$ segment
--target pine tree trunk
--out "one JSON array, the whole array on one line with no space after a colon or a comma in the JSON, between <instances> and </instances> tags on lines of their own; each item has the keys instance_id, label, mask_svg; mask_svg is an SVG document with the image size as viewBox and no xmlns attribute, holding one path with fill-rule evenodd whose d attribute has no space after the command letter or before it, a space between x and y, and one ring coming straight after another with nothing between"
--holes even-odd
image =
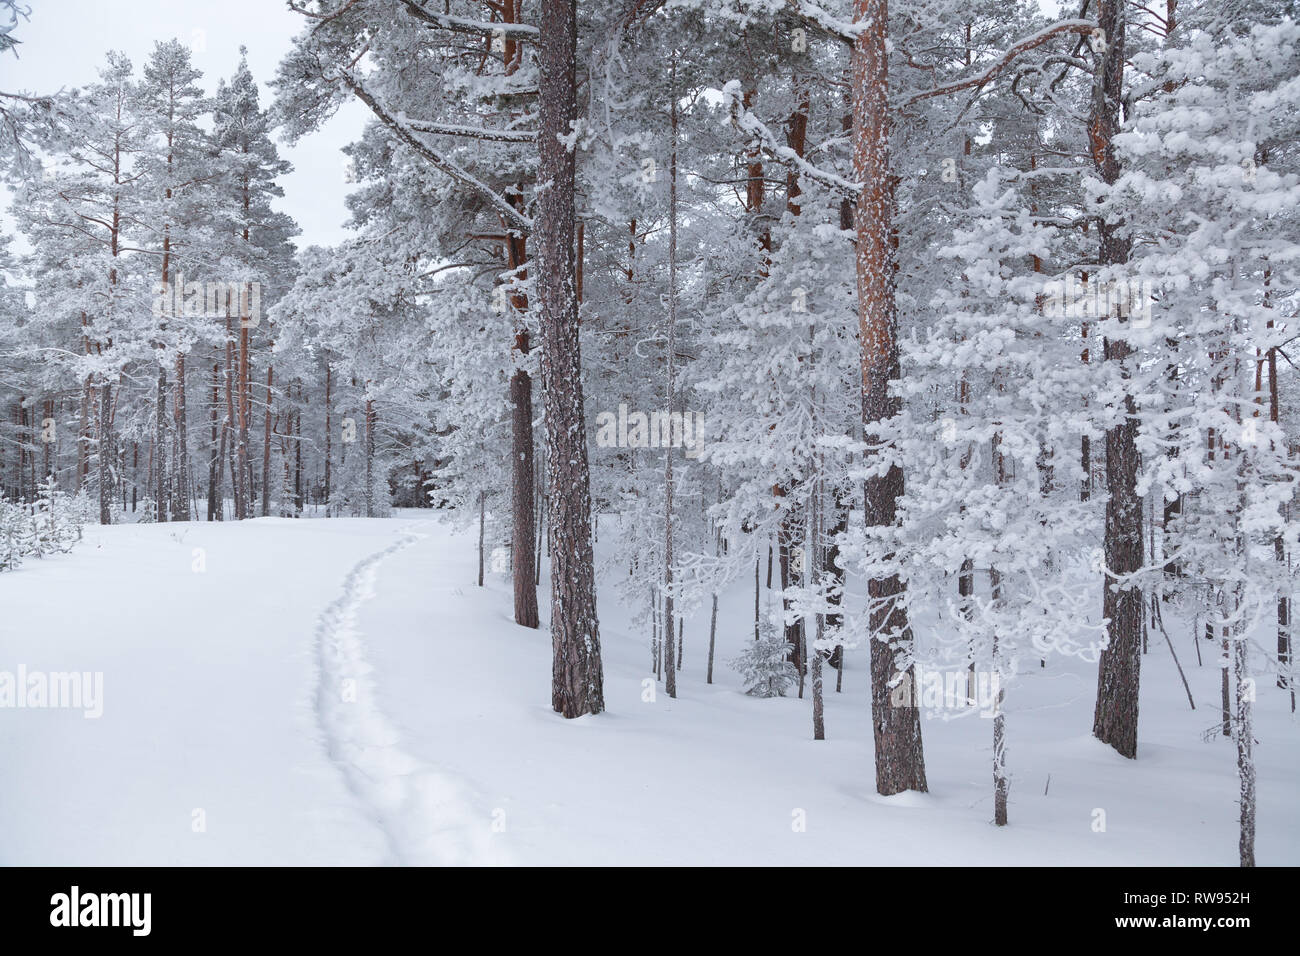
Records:
<instances>
[{"instance_id":1,"label":"pine tree trunk","mask_svg":"<svg viewBox=\"0 0 1300 956\"><path fill-rule=\"evenodd\" d=\"M1104 585L1103 615L1109 620L1107 648L1100 653L1093 734L1125 757L1136 758L1143 600L1143 592L1134 586L1118 591L1108 579ZM1110 575L1125 576L1139 570L1143 563L1142 503L1136 491L1140 463L1136 445L1136 410L1132 394L1124 395L1125 420L1107 430L1105 438L1107 493L1104 536L1106 566ZM1111 140L1119 128L1124 62L1124 12L1121 0L1098 0L1098 23L1106 44L1096 63L1089 131L1095 168L1105 183L1114 183L1121 173ZM1115 222L1100 223L1100 262L1102 266L1126 264L1129 257L1130 241ZM1105 361L1120 364L1129 358L1130 348L1126 341L1106 338L1103 347Z\"/></svg>"},{"instance_id":2,"label":"pine tree trunk","mask_svg":"<svg viewBox=\"0 0 1300 956\"><path fill-rule=\"evenodd\" d=\"M15 434L18 453L15 459L14 499L19 502L27 502L25 483L26 457L27 448L26 421L23 405L25 399L20 395L14 407Z\"/></svg>"},{"instance_id":3,"label":"pine tree trunk","mask_svg":"<svg viewBox=\"0 0 1300 956\"><path fill-rule=\"evenodd\" d=\"M839 555L838 538L848 530L848 508L841 502L838 492L834 495L836 524L829 530L823 550L822 573L831 579L833 590L827 596L828 602L838 608L842 603L845 581L845 571L839 565ZM842 667L843 644L839 643L834 648L827 660L827 664L839 673ZM825 628L836 632L843 625L843 614L837 611L832 611L825 616Z\"/></svg>"},{"instance_id":4,"label":"pine tree trunk","mask_svg":"<svg viewBox=\"0 0 1300 956\"><path fill-rule=\"evenodd\" d=\"M995 700L996 711L993 720L994 811L995 817L995 825L1004 826L1008 823L1009 780L1006 769L1005 718L1002 707L1005 692L999 684ZM999 673L998 655L995 642L993 674Z\"/></svg>"},{"instance_id":5,"label":"pine tree trunk","mask_svg":"<svg viewBox=\"0 0 1300 956\"><path fill-rule=\"evenodd\" d=\"M540 239L538 288L540 293L547 452L552 603L551 626L553 647L552 708L569 718L604 711L603 682L594 579L590 489L575 278L575 155L561 140L569 136L576 117L576 0L541 0L538 55L540 70L538 182L550 184L538 197L536 219Z\"/></svg>"},{"instance_id":6,"label":"pine tree trunk","mask_svg":"<svg viewBox=\"0 0 1300 956\"><path fill-rule=\"evenodd\" d=\"M540 627L537 588L540 575L539 561L535 552L538 510L535 504L535 458L531 376L521 367L515 370L510 381L510 396L512 411L511 433L512 523L512 546L511 563L515 620L518 625L531 628ZM518 280L526 278L527 249L525 236L511 233L506 242L507 266ZM522 356L529 355L533 344L528 330L521 320L515 338L515 350ZM521 315L528 307L527 295L516 293L510 296L511 307ZM519 194L512 194L511 203L517 205L522 201Z\"/></svg>"},{"instance_id":7,"label":"pine tree trunk","mask_svg":"<svg viewBox=\"0 0 1300 956\"><path fill-rule=\"evenodd\" d=\"M173 422L173 441L172 516L172 521L189 521L191 516L191 489L186 406L186 368L184 353L177 356L175 367L176 378L172 388L174 417Z\"/></svg>"},{"instance_id":8,"label":"pine tree trunk","mask_svg":"<svg viewBox=\"0 0 1300 956\"><path fill-rule=\"evenodd\" d=\"M47 398L44 403L44 412L42 426L42 473L47 481L52 473L52 455L55 443L49 438L44 429L45 421L55 423L55 401Z\"/></svg>"},{"instance_id":9,"label":"pine tree trunk","mask_svg":"<svg viewBox=\"0 0 1300 956\"><path fill-rule=\"evenodd\" d=\"M231 318L227 316L227 332L225 366L225 377L227 413L223 429L223 456L229 453L230 433L236 424L235 401L235 343ZM234 515L236 519L243 518L242 488L237 469L230 467L231 490L234 506Z\"/></svg>"},{"instance_id":10,"label":"pine tree trunk","mask_svg":"<svg viewBox=\"0 0 1300 956\"><path fill-rule=\"evenodd\" d=\"M712 595L706 681L707 685L713 683L713 675L715 652L715 646L717 626L718 595L715 590ZM721 527L714 527L714 554L717 558L721 553Z\"/></svg>"},{"instance_id":11,"label":"pine tree trunk","mask_svg":"<svg viewBox=\"0 0 1300 956\"><path fill-rule=\"evenodd\" d=\"M261 516L269 516L269 485L271 450L271 442L272 422L271 418L273 381L273 367L268 364L266 392L266 406L264 420L264 431L262 473L262 481L263 491L261 505ZM284 469L288 469L287 461Z\"/></svg>"},{"instance_id":12,"label":"pine tree trunk","mask_svg":"<svg viewBox=\"0 0 1300 956\"><path fill-rule=\"evenodd\" d=\"M332 449L332 368L327 360L326 367L325 396L325 430L323 492L326 506L326 514L329 515L331 488Z\"/></svg>"},{"instance_id":13,"label":"pine tree trunk","mask_svg":"<svg viewBox=\"0 0 1300 956\"><path fill-rule=\"evenodd\" d=\"M89 476L90 424L91 404L93 389L93 378L89 375L83 385L80 410L76 488L78 492L84 490Z\"/></svg>"},{"instance_id":14,"label":"pine tree trunk","mask_svg":"<svg viewBox=\"0 0 1300 956\"><path fill-rule=\"evenodd\" d=\"M515 622L522 627L539 628L534 539L535 530L533 413L531 376L521 367L513 373L510 382L512 413L512 573ZM522 336L526 344L528 334L523 331Z\"/></svg>"},{"instance_id":15,"label":"pine tree trunk","mask_svg":"<svg viewBox=\"0 0 1300 956\"><path fill-rule=\"evenodd\" d=\"M538 508L535 501L536 466L533 429L532 380L527 371L521 367L516 369L510 380L511 422L512 536L511 564L515 622L522 627L538 628L540 623L537 594L540 577L540 545L538 535ZM514 279L520 282L526 278L527 249L525 236L511 230L507 223L506 255L508 267ZM513 76L523 64L523 47L513 36L506 36L502 45L502 58L505 75ZM521 319L516 331L515 348L522 357L530 353L532 344L528 330ZM518 23L522 12L520 0L505 0L501 9L503 22ZM510 297L512 308L521 315L528 307L527 295L516 293ZM522 193L516 190L507 197L510 204L522 209Z\"/></svg>"},{"instance_id":16,"label":"pine tree trunk","mask_svg":"<svg viewBox=\"0 0 1300 956\"><path fill-rule=\"evenodd\" d=\"M1253 758L1253 706L1248 661L1248 636L1241 632L1233 642L1233 656L1236 674L1236 707L1235 736L1239 782L1239 808L1240 812L1239 851L1240 867L1255 867L1256 774Z\"/></svg>"},{"instance_id":17,"label":"pine tree trunk","mask_svg":"<svg viewBox=\"0 0 1300 956\"><path fill-rule=\"evenodd\" d=\"M479 587L484 587L484 560L485 538L485 504L486 492L481 490L479 494L479 524L478 547L478 570L477 583Z\"/></svg>"},{"instance_id":18,"label":"pine tree trunk","mask_svg":"<svg viewBox=\"0 0 1300 956\"><path fill-rule=\"evenodd\" d=\"M1230 629L1227 625L1223 625L1220 630L1221 634L1221 643L1220 650L1223 663L1221 669L1221 695L1222 735L1227 738L1232 736L1232 686L1231 673L1232 661L1230 645Z\"/></svg>"},{"instance_id":19,"label":"pine tree trunk","mask_svg":"<svg viewBox=\"0 0 1300 956\"><path fill-rule=\"evenodd\" d=\"M675 369L677 307L676 295L677 251L677 145L676 56L674 51L671 69L670 94L670 127L671 133L669 203L669 275L666 356L666 412L672 413L676 397L674 380ZM673 450L671 440L664 449L665 511L664 592L668 660L670 666L666 667L665 692L671 698L676 698L676 667L671 666L673 658L672 649L674 615L673 578ZM680 650L678 656L680 667Z\"/></svg>"},{"instance_id":20,"label":"pine tree trunk","mask_svg":"<svg viewBox=\"0 0 1300 956\"><path fill-rule=\"evenodd\" d=\"M1277 684L1279 688L1291 688L1291 655L1290 632L1291 618L1290 595L1285 589L1278 594L1276 605L1277 621L1277 657L1279 666ZM1280 411L1279 386L1277 372L1277 347L1270 347L1267 354L1269 385L1269 420L1276 425L1279 423ZM1274 556L1279 565L1285 567L1287 563L1286 548L1282 537L1277 535L1274 539ZM1272 328L1275 324L1270 320L1267 327ZM1289 511L1289 504L1284 506Z\"/></svg>"},{"instance_id":21,"label":"pine tree trunk","mask_svg":"<svg viewBox=\"0 0 1300 956\"><path fill-rule=\"evenodd\" d=\"M294 517L300 517L303 511L304 505L303 472L302 464L303 452L302 429L302 387L300 379L297 391L299 406L293 413L294 459L293 482L294 506Z\"/></svg>"},{"instance_id":22,"label":"pine tree trunk","mask_svg":"<svg viewBox=\"0 0 1300 956\"><path fill-rule=\"evenodd\" d=\"M792 603L787 594L787 590L799 586L801 582L801 575L793 565L795 543L798 533L798 520L785 502L785 488L776 485L773 491L785 513L778 529L778 555L779 583L782 594L782 603L784 615L784 640L791 646L786 656L800 676L801 687L805 669L802 651L804 627L802 618L792 620L790 614Z\"/></svg>"},{"instance_id":23,"label":"pine tree trunk","mask_svg":"<svg viewBox=\"0 0 1300 956\"><path fill-rule=\"evenodd\" d=\"M253 516L252 501L251 464L249 442L249 430L251 414L250 399L249 360L250 335L245 316L241 315L238 362L237 428L236 445L239 480L241 488L240 500L242 502L238 518L243 519Z\"/></svg>"},{"instance_id":24,"label":"pine tree trunk","mask_svg":"<svg viewBox=\"0 0 1300 956\"><path fill-rule=\"evenodd\" d=\"M228 421L224 424L222 440L222 446L226 455L224 463L229 474L232 488L232 493L237 499L238 495L239 479L237 473L236 449L237 437L233 421Z\"/></svg>"},{"instance_id":25,"label":"pine tree trunk","mask_svg":"<svg viewBox=\"0 0 1300 956\"><path fill-rule=\"evenodd\" d=\"M899 413L899 400L889 393L888 382L900 376L894 282L890 244L893 198L889 165L889 92L887 68L887 0L854 0L854 20L869 25L858 34L851 56L854 179L864 185L856 207L856 268L860 334L864 437L869 445L879 444L878 425ZM894 652L883 640L870 640L876 783L878 792L885 796L908 790L927 791L919 709L911 702L906 706L891 706L890 684L897 672ZM869 580L868 592L873 608L869 621L873 635L892 635L905 656L910 647L907 615L895 600L902 597L903 584L897 575ZM903 472L896 463L883 475L867 479L864 491L865 520L868 526L888 527L895 524L897 498L903 494Z\"/></svg>"},{"instance_id":26,"label":"pine tree trunk","mask_svg":"<svg viewBox=\"0 0 1300 956\"><path fill-rule=\"evenodd\" d=\"M542 562L547 514L547 506L544 469L544 462L538 462L535 469L536 473L534 503L537 528L536 539L536 552L534 558L535 575L534 586L540 586L540 569ZM598 533L598 525L593 525L593 537ZM544 448L542 456L544 459Z\"/></svg>"},{"instance_id":27,"label":"pine tree trunk","mask_svg":"<svg viewBox=\"0 0 1300 956\"><path fill-rule=\"evenodd\" d=\"M375 516L374 476L373 472L375 445L375 429L376 423L373 400L367 399L365 407L365 424L366 428L365 441L365 474L366 486L364 496L366 518L371 518Z\"/></svg>"},{"instance_id":28,"label":"pine tree trunk","mask_svg":"<svg viewBox=\"0 0 1300 956\"><path fill-rule=\"evenodd\" d=\"M220 416L219 412L220 390L220 362L214 362L212 370L210 414L210 444L208 482L207 521L220 520L221 503L220 494L221 460L224 450L219 445Z\"/></svg>"},{"instance_id":29,"label":"pine tree trunk","mask_svg":"<svg viewBox=\"0 0 1300 956\"><path fill-rule=\"evenodd\" d=\"M813 740L825 740L823 680L823 652L821 644L824 637L826 616L818 612L815 619L815 642L808 652L812 702ZM808 523L809 527L805 547L806 559L812 568L820 568L824 560L822 545L822 488L821 465L819 459L817 476Z\"/></svg>"},{"instance_id":30,"label":"pine tree trunk","mask_svg":"<svg viewBox=\"0 0 1300 956\"><path fill-rule=\"evenodd\" d=\"M113 446L111 427L111 384L106 378L100 386L100 403L98 449L98 463L100 523L106 525L113 523L111 514L113 489L112 482L112 472Z\"/></svg>"},{"instance_id":31,"label":"pine tree trunk","mask_svg":"<svg viewBox=\"0 0 1300 956\"><path fill-rule=\"evenodd\" d=\"M156 409L155 453L154 470L156 485L155 493L156 519L159 523L167 522L169 507L169 496L167 486L167 464L166 407L167 379L165 366L160 362L158 370Z\"/></svg>"}]
</instances>

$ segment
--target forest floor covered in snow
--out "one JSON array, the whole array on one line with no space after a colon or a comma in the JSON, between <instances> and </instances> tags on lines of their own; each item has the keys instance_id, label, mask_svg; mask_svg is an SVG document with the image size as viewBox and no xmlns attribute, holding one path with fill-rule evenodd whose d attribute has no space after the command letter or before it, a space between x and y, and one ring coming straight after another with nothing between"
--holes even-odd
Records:
<instances>
[{"instance_id":1,"label":"forest floor covered in snow","mask_svg":"<svg viewBox=\"0 0 1300 956\"><path fill-rule=\"evenodd\" d=\"M520 864L1233 865L1237 863L1236 750L1226 738L1201 736L1218 719L1219 671L1208 641L1198 668L1187 622L1168 622L1197 704L1191 711L1163 637L1157 632L1143 661L1139 760L1125 760L1090 737L1096 665L1052 659L1015 680L1006 694L1011 826L992 826L991 720L927 718L923 728L930 793L880 797L874 793L865 648L850 651L841 694L828 671L825 741L813 742L808 700L747 698L728 662L753 635L753 592L744 584L722 598L714 685L704 683L709 609L687 621L678 699L644 700L649 667L646 634L632 633L607 581L600 587L606 714L567 721L550 711L550 636L513 625L509 581L498 572L477 588L475 537L452 532L429 512L403 512L390 519L290 520L90 527L78 548L0 576L0 673L103 672L102 715L35 707L0 708L0 864ZM1284 693L1262 676L1256 705L1259 864L1300 865L1300 726ZM539 601L545 619L549 590L544 579Z\"/></svg>"}]
</instances>

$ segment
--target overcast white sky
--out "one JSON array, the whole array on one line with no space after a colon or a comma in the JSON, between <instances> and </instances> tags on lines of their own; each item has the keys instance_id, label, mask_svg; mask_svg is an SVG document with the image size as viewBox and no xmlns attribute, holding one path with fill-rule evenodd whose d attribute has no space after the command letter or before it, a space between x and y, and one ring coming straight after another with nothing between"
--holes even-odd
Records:
<instances>
[{"instance_id":1,"label":"overcast white sky","mask_svg":"<svg viewBox=\"0 0 1300 956\"><path fill-rule=\"evenodd\" d=\"M264 107L271 99L267 84L294 34L301 29L303 18L289 11L282 0L23 0L32 9L30 20L21 22L15 34L21 42L18 60L10 54L0 56L0 89L45 93L93 82L108 49L123 51L140 70L156 41L176 37L190 44L206 90L212 93L219 77L228 77L237 65L240 44L247 46L251 71L262 86ZM362 105L352 101L319 131L292 148L279 142L282 156L294 164L294 172L281 181L286 195L275 205L300 223L299 246L336 243L344 236L346 182L341 147L359 136L367 113ZM1054 13L1059 0L1038 0L1045 11ZM6 232L12 232L10 217L2 215L0 221Z\"/></svg>"},{"instance_id":2,"label":"overcast white sky","mask_svg":"<svg viewBox=\"0 0 1300 956\"><path fill-rule=\"evenodd\" d=\"M240 44L247 46L250 68L262 87L263 108L271 103L270 80L293 35L300 31L304 18L289 11L283 0L26 0L32 15L14 33L21 42L16 60L11 53L0 56L0 89L45 93L93 82L108 49L124 52L140 71L156 41L176 37L192 47L196 67L204 72L200 84L211 94L219 77L228 77L238 64ZM346 219L344 165L339 149L359 135L367 113L361 103L350 103L321 130L293 147L277 142L282 156L294 164L294 172L281 180L286 195L275 206L296 219L303 233L295 240L299 245L335 243L345 235L342 225Z\"/></svg>"}]
</instances>

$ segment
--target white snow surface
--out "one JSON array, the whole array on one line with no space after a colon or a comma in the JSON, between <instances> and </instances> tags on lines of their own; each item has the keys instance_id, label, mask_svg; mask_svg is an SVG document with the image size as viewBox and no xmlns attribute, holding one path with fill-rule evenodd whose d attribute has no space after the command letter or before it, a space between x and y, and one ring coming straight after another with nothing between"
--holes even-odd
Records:
<instances>
[{"instance_id":1,"label":"white snow surface","mask_svg":"<svg viewBox=\"0 0 1300 956\"><path fill-rule=\"evenodd\" d=\"M826 741L812 741L809 700L746 698L727 663L752 636L752 583L722 597L714 685L704 683L709 608L688 620L678 699L642 699L650 661L644 634L632 634L610 586L601 587L600 617L607 713L568 721L550 711L550 634L513 625L509 580L498 572L477 588L476 535L453 533L430 512L406 511L390 519L290 520L90 527L80 547L0 576L0 671L103 672L103 716L93 720L74 709L0 708L0 865L383 865L387 864L1236 865L1237 829L1235 750L1227 738L1201 739L1217 718L1218 656L1207 641L1198 668L1188 622L1167 621L1197 702L1192 712L1159 632L1143 658L1139 759L1125 760L1090 737L1096 665L1054 659L1021 675L1006 691L1011 826L992 826L991 720L924 720L929 794L875 795L865 649L850 651L841 695L827 671ZM1257 851L1260 865L1300 864L1300 730L1286 695L1261 673L1256 714L1259 807ZM544 578L538 595L545 617L550 587Z\"/></svg>"}]
</instances>

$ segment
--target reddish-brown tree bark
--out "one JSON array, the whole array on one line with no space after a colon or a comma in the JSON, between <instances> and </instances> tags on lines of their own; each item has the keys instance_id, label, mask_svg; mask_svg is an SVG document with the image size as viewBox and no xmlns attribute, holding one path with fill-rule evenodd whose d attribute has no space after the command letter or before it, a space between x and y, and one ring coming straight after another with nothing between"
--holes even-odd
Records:
<instances>
[{"instance_id":1,"label":"reddish-brown tree bark","mask_svg":"<svg viewBox=\"0 0 1300 956\"><path fill-rule=\"evenodd\" d=\"M890 395L889 382L900 375L900 359L896 336L895 280L891 252L893 191L890 179L887 49L888 0L854 0L854 20L867 25L857 36L851 56L854 179L862 185L855 212L857 293L859 310L864 436L868 445L880 444L880 424L899 414L899 398ZM868 591L873 607L869 620L874 635L892 635L891 641L871 640L872 711L877 792L887 795L909 790L927 790L919 713L912 694L904 705L894 707L889 684L898 676L897 655L905 654L910 640L909 621L899 602L904 586L897 575L869 580ZM896 463L883 474L867 479L864 490L865 520L868 526L893 526L896 518L897 498L904 493L904 475ZM910 669L901 680L911 680Z\"/></svg>"}]
</instances>

